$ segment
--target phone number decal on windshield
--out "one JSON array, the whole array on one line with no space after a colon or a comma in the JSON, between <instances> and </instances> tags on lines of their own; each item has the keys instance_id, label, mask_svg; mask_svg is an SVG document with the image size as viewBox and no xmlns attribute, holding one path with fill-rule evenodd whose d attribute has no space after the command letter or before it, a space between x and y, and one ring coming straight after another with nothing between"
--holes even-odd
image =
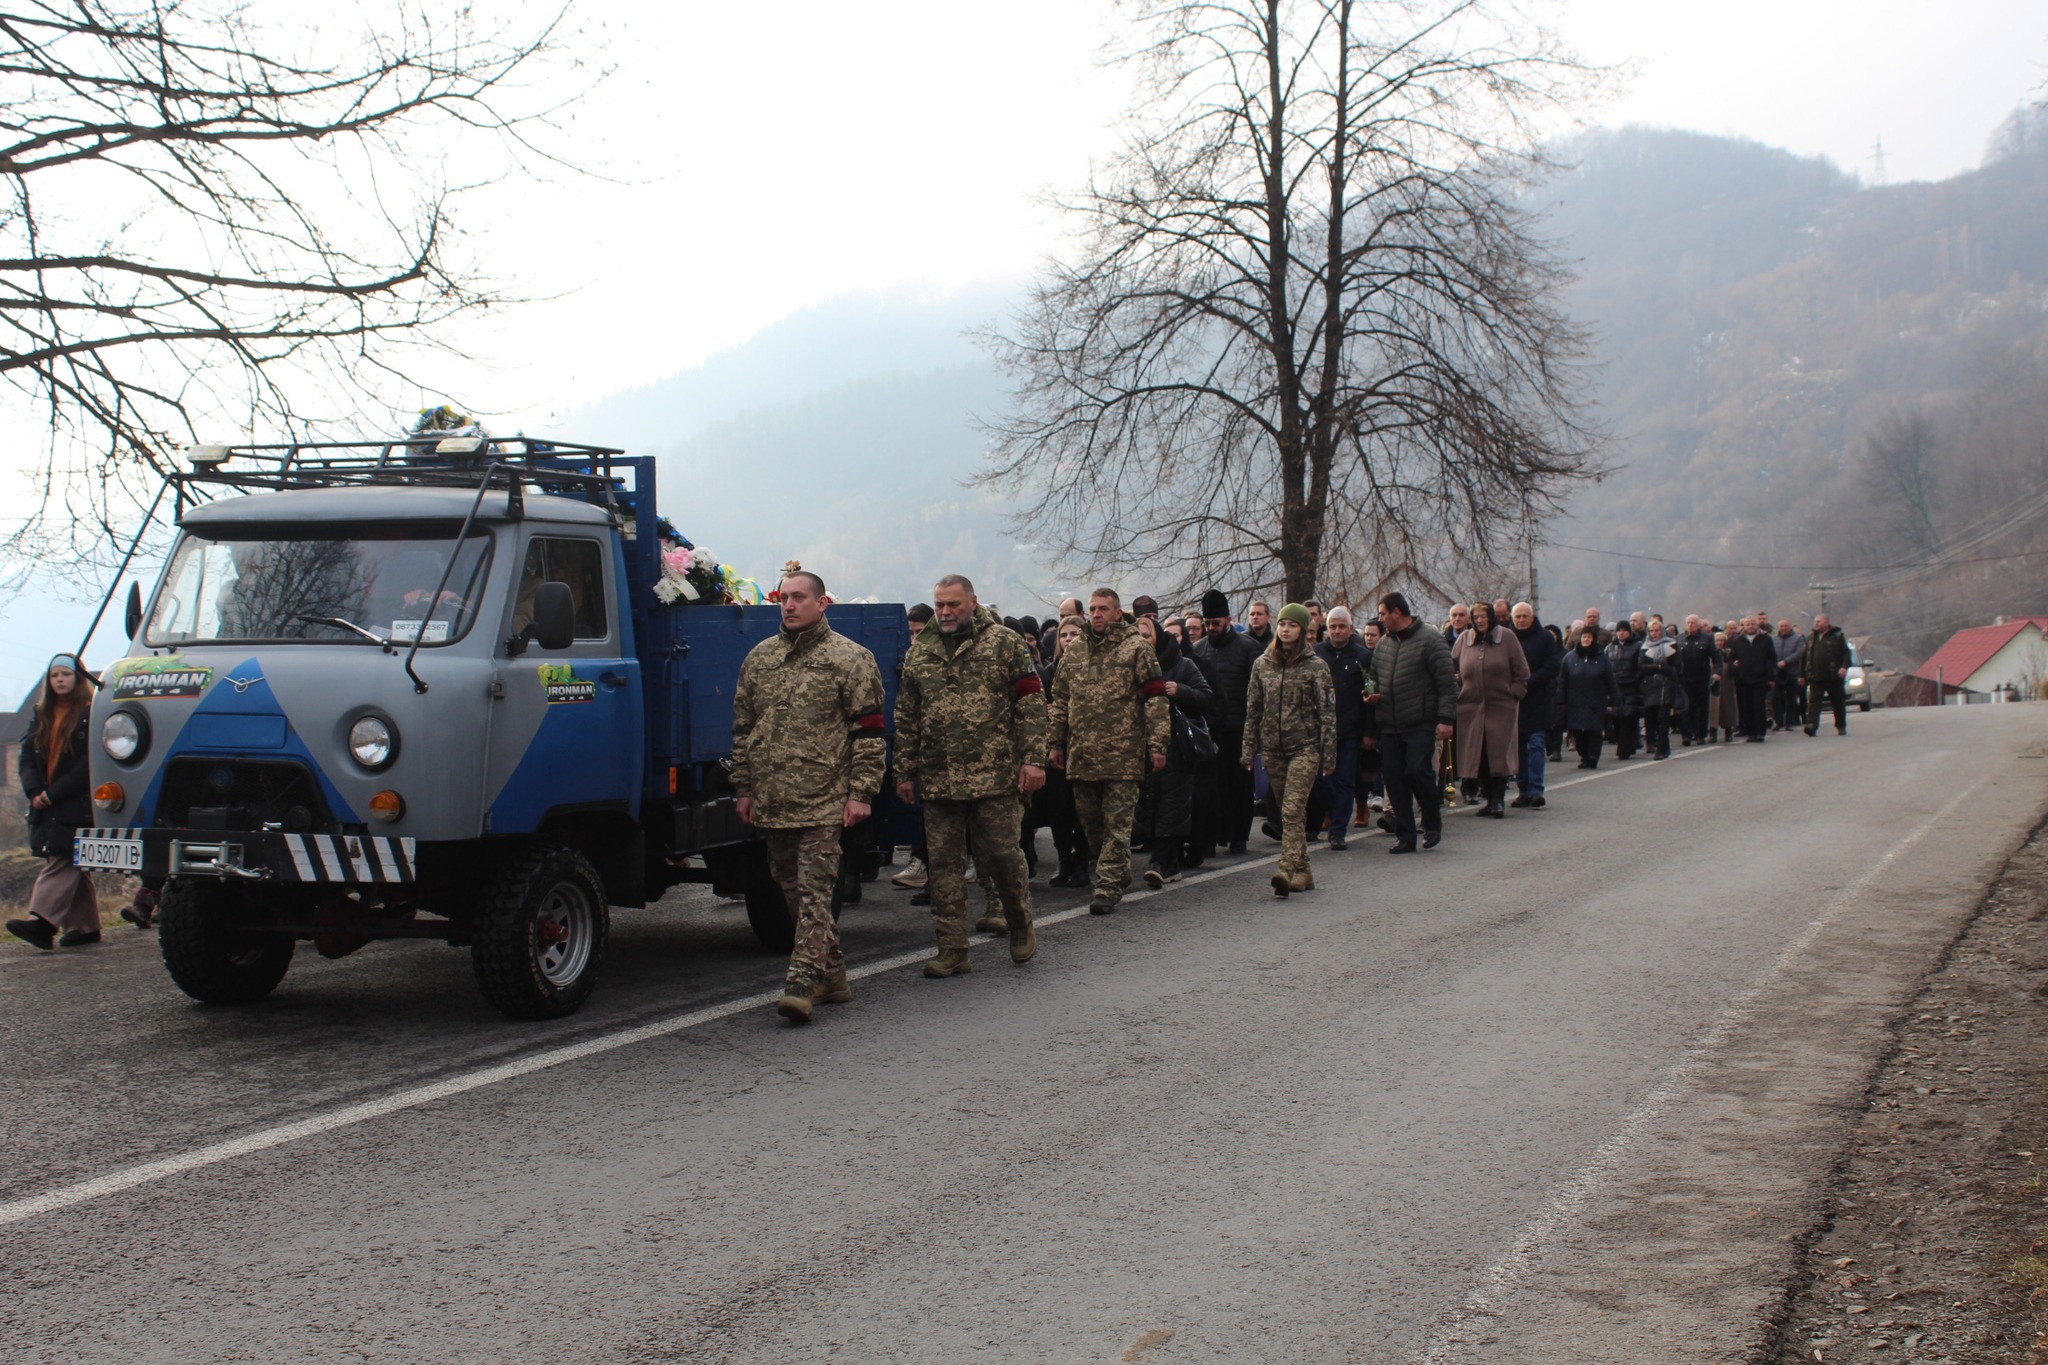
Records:
<instances>
[{"instance_id":1,"label":"phone number decal on windshield","mask_svg":"<svg viewBox=\"0 0 2048 1365\"><path fill-rule=\"evenodd\" d=\"M116 665L113 670L113 697L118 700L194 698L200 696L212 681L214 670L209 667L193 667L174 656L167 658L133 661Z\"/></svg>"}]
</instances>

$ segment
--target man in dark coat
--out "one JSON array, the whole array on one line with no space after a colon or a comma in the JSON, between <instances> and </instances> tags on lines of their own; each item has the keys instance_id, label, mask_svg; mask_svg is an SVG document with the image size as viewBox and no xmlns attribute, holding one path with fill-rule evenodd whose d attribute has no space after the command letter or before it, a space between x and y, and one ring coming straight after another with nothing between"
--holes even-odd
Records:
<instances>
[{"instance_id":1,"label":"man in dark coat","mask_svg":"<svg viewBox=\"0 0 2048 1365\"><path fill-rule=\"evenodd\" d=\"M1195 644L1191 657L1213 681L1217 702L1209 723L1219 754L1229 757L1239 753L1242 743L1250 675L1262 648L1249 634L1235 631L1225 594L1213 589L1203 594L1204 638ZM1244 854L1253 818L1253 776L1234 761L1218 761L1214 766L1217 820L1213 840L1238 855Z\"/></svg>"},{"instance_id":2,"label":"man in dark coat","mask_svg":"<svg viewBox=\"0 0 2048 1365\"><path fill-rule=\"evenodd\" d=\"M1741 620L1739 633L1728 641L1729 671L1737 687L1739 721L1747 743L1765 743L1769 726L1769 695L1776 671L1776 651L1770 635L1763 631L1756 617L1748 615Z\"/></svg>"},{"instance_id":3,"label":"man in dark coat","mask_svg":"<svg viewBox=\"0 0 2048 1365\"><path fill-rule=\"evenodd\" d=\"M1824 614L1816 617L1803 654L1802 669L1808 688L1804 733L1811 737L1817 733L1823 703L1831 705L1837 734L1846 734L1846 674L1851 662L1851 651L1843 632Z\"/></svg>"},{"instance_id":4,"label":"man in dark coat","mask_svg":"<svg viewBox=\"0 0 2048 1365\"><path fill-rule=\"evenodd\" d=\"M1385 633L1374 650L1372 678L1375 689L1364 702L1377 708L1384 779L1397 835L1391 853L1413 853L1417 847L1416 803L1420 804L1423 847L1435 847L1442 835L1441 790L1437 775L1437 742L1453 735L1457 701L1456 674L1440 633L1414 618L1405 595L1391 592L1378 605Z\"/></svg>"},{"instance_id":5,"label":"man in dark coat","mask_svg":"<svg viewBox=\"0 0 2048 1365\"><path fill-rule=\"evenodd\" d=\"M1528 689L1520 703L1519 724L1522 754L1517 773L1518 794L1511 804L1518 807L1539 808L1545 807L1545 780L1549 733L1556 720L1556 684L1563 653L1556 640L1539 621L1532 605L1525 602L1513 605L1510 620L1529 666Z\"/></svg>"},{"instance_id":6,"label":"man in dark coat","mask_svg":"<svg viewBox=\"0 0 2048 1365\"><path fill-rule=\"evenodd\" d=\"M1711 628L1696 615L1687 615L1676 651L1677 680L1684 693L1685 701L1681 714L1682 746L1687 747L1704 742L1711 715L1710 697L1713 680L1722 668L1722 659L1715 645Z\"/></svg>"},{"instance_id":7,"label":"man in dark coat","mask_svg":"<svg viewBox=\"0 0 2048 1365\"><path fill-rule=\"evenodd\" d=\"M1615 715L1615 751L1617 759L1626 760L1632 757L1639 747L1642 700L1642 647L1631 621L1623 619L1615 625L1606 651L1611 663L1616 687L1621 697L1621 703Z\"/></svg>"},{"instance_id":8,"label":"man in dark coat","mask_svg":"<svg viewBox=\"0 0 2048 1365\"><path fill-rule=\"evenodd\" d=\"M1334 851L1345 850L1355 805L1359 748L1365 733L1365 682L1372 657L1354 634L1352 615L1346 607L1333 607L1325 619L1325 637L1313 647L1330 671L1335 695L1337 739L1336 763L1332 771L1317 784L1327 792L1329 848Z\"/></svg>"}]
</instances>

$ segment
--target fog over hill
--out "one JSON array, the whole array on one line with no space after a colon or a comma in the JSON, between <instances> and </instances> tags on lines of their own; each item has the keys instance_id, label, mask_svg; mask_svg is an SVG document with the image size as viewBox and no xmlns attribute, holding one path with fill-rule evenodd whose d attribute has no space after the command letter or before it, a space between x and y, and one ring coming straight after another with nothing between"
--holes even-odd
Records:
<instances>
[{"instance_id":1,"label":"fog over hill","mask_svg":"<svg viewBox=\"0 0 2048 1365\"><path fill-rule=\"evenodd\" d=\"M1818 605L1808 581L1839 581L1834 614L1912 654L1951 628L2000 612L2041 611L2029 559L1994 558L2048 546L2033 517L2003 527L1995 518L2048 488L2048 232L2048 149L2030 127L2007 133L1985 168L1941 183L1865 187L1830 164L1745 141L1637 128L1591 134L1565 150L1573 166L1535 198L1547 231L1581 273L1568 305L1594 335L1596 421L1610 433L1607 478L1579 490L1538 561L1544 615L1563 619L1585 605L1795 616ZM745 344L665 381L595 402L559 429L659 455L665 501L684 530L745 570L767 578L790 556L823 570L842 594L919 599L936 571L964 570L1007 610L1038 610L1068 588L1004 532L1003 506L965 487L986 446L977 418L1000 413L1007 388L968 333L1003 318L1021 288L838 297L782 320Z\"/></svg>"}]
</instances>

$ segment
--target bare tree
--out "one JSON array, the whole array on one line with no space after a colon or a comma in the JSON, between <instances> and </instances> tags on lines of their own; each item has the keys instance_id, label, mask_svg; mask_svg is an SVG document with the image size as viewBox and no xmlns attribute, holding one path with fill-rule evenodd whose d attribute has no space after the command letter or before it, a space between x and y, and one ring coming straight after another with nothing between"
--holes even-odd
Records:
<instances>
[{"instance_id":1,"label":"bare tree","mask_svg":"<svg viewBox=\"0 0 2048 1365\"><path fill-rule=\"evenodd\" d=\"M1290 599L1311 596L1323 579L1404 561L1441 576L1485 564L1591 466L1593 440L1575 415L1581 342L1555 301L1566 276L1517 203L1532 174L1547 170L1539 125L1598 77L1505 0L1149 0L1133 6L1143 97L1125 148L1067 208L1080 231L1074 257L1050 267L1012 333L992 340L1018 387L982 479L1021 497L1023 529L1078 564L1172 575L1177 588L1283 586Z\"/></svg>"},{"instance_id":2,"label":"bare tree","mask_svg":"<svg viewBox=\"0 0 2048 1365\"><path fill-rule=\"evenodd\" d=\"M15 550L33 550L41 533L79 521L102 527L129 505L126 492L202 432L265 426L288 434L361 407L363 394L404 380L424 348L449 341L449 324L508 297L458 250L457 202L465 188L550 156L531 139L554 111L537 99L534 80L562 40L562 13L518 31L482 29L469 6L390 0L367 32L348 35L330 14L263 27L253 6L216 0L0 0L0 373L49 430L40 514L13 537ZM448 179L448 157L466 157L463 180Z\"/></svg>"},{"instance_id":3,"label":"bare tree","mask_svg":"<svg viewBox=\"0 0 2048 1365\"><path fill-rule=\"evenodd\" d=\"M1864 465L1868 495L1877 508L1880 528L1891 540L1884 548L1887 561L1928 558L1938 553L1942 539L1935 526L1937 433L1926 413L1916 405L1904 405L1892 410L1866 434Z\"/></svg>"}]
</instances>

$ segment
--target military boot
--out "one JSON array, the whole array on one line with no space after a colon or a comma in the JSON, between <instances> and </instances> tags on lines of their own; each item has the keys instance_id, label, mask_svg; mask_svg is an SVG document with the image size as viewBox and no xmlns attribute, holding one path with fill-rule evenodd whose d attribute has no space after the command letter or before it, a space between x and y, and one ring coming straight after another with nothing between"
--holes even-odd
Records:
<instances>
[{"instance_id":1,"label":"military boot","mask_svg":"<svg viewBox=\"0 0 2048 1365\"><path fill-rule=\"evenodd\" d=\"M852 1001L853 993L846 972L842 969L829 971L812 993L814 1001L821 1003L846 1003Z\"/></svg>"},{"instance_id":2,"label":"military boot","mask_svg":"<svg viewBox=\"0 0 2048 1365\"><path fill-rule=\"evenodd\" d=\"M972 970L969 950L965 948L941 948L936 956L923 964L923 975L932 978L943 978L958 974L967 974Z\"/></svg>"},{"instance_id":3,"label":"military boot","mask_svg":"<svg viewBox=\"0 0 2048 1365\"><path fill-rule=\"evenodd\" d=\"M1276 896L1284 899L1289 895L1292 888L1292 882L1288 875L1282 872L1276 872L1269 881Z\"/></svg>"},{"instance_id":4,"label":"military boot","mask_svg":"<svg viewBox=\"0 0 2048 1365\"><path fill-rule=\"evenodd\" d=\"M1010 955L1014 964L1021 965L1030 961L1035 955L1037 949L1034 925L1027 922L1024 926L1008 929L1010 944Z\"/></svg>"},{"instance_id":5,"label":"military boot","mask_svg":"<svg viewBox=\"0 0 2048 1365\"><path fill-rule=\"evenodd\" d=\"M991 909L977 920L974 927L976 932L988 934L999 934L1007 932L1008 926L1006 919L1001 913Z\"/></svg>"},{"instance_id":6,"label":"military boot","mask_svg":"<svg viewBox=\"0 0 2048 1365\"><path fill-rule=\"evenodd\" d=\"M816 984L789 982L776 1006L777 1014L795 1023L807 1023L811 1021L814 1002L819 988Z\"/></svg>"},{"instance_id":7,"label":"military boot","mask_svg":"<svg viewBox=\"0 0 2048 1365\"><path fill-rule=\"evenodd\" d=\"M1289 887L1292 892L1305 892L1315 889L1312 874L1309 870L1305 869L1294 874L1289 880Z\"/></svg>"}]
</instances>

